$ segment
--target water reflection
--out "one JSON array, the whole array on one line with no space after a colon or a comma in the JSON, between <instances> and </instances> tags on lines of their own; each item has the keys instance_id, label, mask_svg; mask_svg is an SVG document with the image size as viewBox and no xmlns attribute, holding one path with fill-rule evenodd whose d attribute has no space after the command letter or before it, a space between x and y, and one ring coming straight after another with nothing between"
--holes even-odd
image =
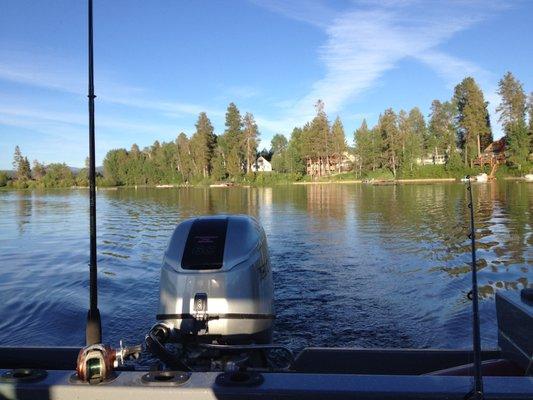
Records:
<instances>
[{"instance_id":1,"label":"water reflection","mask_svg":"<svg viewBox=\"0 0 533 400\"><path fill-rule=\"evenodd\" d=\"M18 230L21 235L24 233L24 229L25 225L29 223L31 218L32 210L32 204L31 193L23 192L17 192L16 194L17 198L16 203L17 203L16 214L16 218Z\"/></svg>"},{"instance_id":2,"label":"water reflection","mask_svg":"<svg viewBox=\"0 0 533 400\"><path fill-rule=\"evenodd\" d=\"M457 184L383 186L345 184L295 185L270 188L207 188L102 190L97 193L101 303L106 336L112 343L121 338L129 342L137 342L155 321L160 259L177 222L195 215L227 213L245 213L259 218L267 233L274 271L277 315L275 340L297 349L305 346L422 347L464 347L470 344L470 304L465 296L469 289L470 250L468 236L468 213L465 186ZM45 192L0 192L0 239L2 246L0 257L0 292L7 301L0 303L0 344L81 344L83 340L83 322L87 303L88 205L86 191L49 191ZM513 182L499 182L474 186L478 238L483 344L491 347L496 341L494 294L496 290L516 290L531 284L533 257L532 209L533 185Z\"/></svg>"}]
</instances>

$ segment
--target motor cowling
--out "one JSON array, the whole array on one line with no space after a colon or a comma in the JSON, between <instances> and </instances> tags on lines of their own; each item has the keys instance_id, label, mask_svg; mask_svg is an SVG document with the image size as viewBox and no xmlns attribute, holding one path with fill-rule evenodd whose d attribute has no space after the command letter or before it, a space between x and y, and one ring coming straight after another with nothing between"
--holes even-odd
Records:
<instances>
[{"instance_id":1,"label":"motor cowling","mask_svg":"<svg viewBox=\"0 0 533 400\"><path fill-rule=\"evenodd\" d=\"M268 252L266 237L263 229L255 218L243 215L224 215L193 218L182 222L176 227L164 256L161 272L159 309L157 319L170 328L170 340L179 342L184 341L214 342L226 344L270 343L274 319L272 272Z\"/></svg>"}]
</instances>

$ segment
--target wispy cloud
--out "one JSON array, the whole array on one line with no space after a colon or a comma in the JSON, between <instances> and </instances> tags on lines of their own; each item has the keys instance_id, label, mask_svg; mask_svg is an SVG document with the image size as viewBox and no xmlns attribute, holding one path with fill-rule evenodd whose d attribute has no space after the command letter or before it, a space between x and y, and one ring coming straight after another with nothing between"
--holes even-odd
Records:
<instances>
[{"instance_id":1,"label":"wispy cloud","mask_svg":"<svg viewBox=\"0 0 533 400\"><path fill-rule=\"evenodd\" d=\"M86 67L76 63L64 56L49 56L32 52L31 54L23 51L4 50L0 55L1 62L0 67L0 80L8 81L41 88L79 95L84 95L87 90L85 82L87 78L83 75ZM223 115L222 111L209 109L201 105L160 98L151 96L147 89L122 83L110 71L98 71L96 78L97 95L99 101L147 110L157 111L168 117L178 118L184 116L196 115L202 111L218 116Z\"/></svg>"},{"instance_id":2,"label":"wispy cloud","mask_svg":"<svg viewBox=\"0 0 533 400\"><path fill-rule=\"evenodd\" d=\"M71 113L31 108L22 108L3 106L0 102L0 116L15 118L19 118L37 127L43 123L47 123L62 124L68 127L78 127L82 130L84 138L87 133L87 115L80 113ZM97 126L106 129L128 132L143 133L160 133L177 132L177 128L173 125L153 124L148 124L129 119L126 120L115 117L99 115L96 119Z\"/></svg>"},{"instance_id":3,"label":"wispy cloud","mask_svg":"<svg viewBox=\"0 0 533 400\"><path fill-rule=\"evenodd\" d=\"M260 95L261 91L257 88L253 86L249 85L235 85L231 86L223 87L223 91L227 97L239 100L244 99L249 99Z\"/></svg>"},{"instance_id":4,"label":"wispy cloud","mask_svg":"<svg viewBox=\"0 0 533 400\"><path fill-rule=\"evenodd\" d=\"M322 1L317 1L297 0L293 1L277 0L251 0L252 3L292 19L317 26L323 29L327 28L330 21L337 17L338 13L336 10L332 9L330 5Z\"/></svg>"},{"instance_id":5,"label":"wispy cloud","mask_svg":"<svg viewBox=\"0 0 533 400\"><path fill-rule=\"evenodd\" d=\"M497 119L497 114L496 109L501 100L497 92L497 83L498 78L492 73L473 63L466 60L462 60L447 54L436 51L428 51L415 57L429 66L446 81L448 87L452 89L455 85L468 76L474 77L483 90L485 99L488 103L488 109L495 137L501 137L503 133Z\"/></svg>"},{"instance_id":6,"label":"wispy cloud","mask_svg":"<svg viewBox=\"0 0 533 400\"><path fill-rule=\"evenodd\" d=\"M457 84L460 81L467 76L472 76L481 82L487 82L494 79L493 74L472 62L460 59L451 55L436 51L428 51L415 55L415 58L428 65L447 81L451 85Z\"/></svg>"},{"instance_id":7,"label":"wispy cloud","mask_svg":"<svg viewBox=\"0 0 533 400\"><path fill-rule=\"evenodd\" d=\"M87 114L80 112L64 112L40 107L22 106L12 106L0 103L0 125L25 129L30 132L39 133L39 142L35 144L31 141L25 141L27 154L39 154L40 161L51 162L57 159L57 153L60 148L62 160L74 166L81 166L87 151ZM131 118L126 119L115 116L111 117L100 113L96 119L97 131L107 133L98 135L96 142L97 148L97 162L101 162L107 151L113 148L123 147L125 142L128 143L132 136L140 138L163 137L174 138L179 130L175 125L167 124L147 124Z\"/></svg>"},{"instance_id":8,"label":"wispy cloud","mask_svg":"<svg viewBox=\"0 0 533 400\"><path fill-rule=\"evenodd\" d=\"M365 91L375 86L386 72L396 67L398 63L407 58L417 59L436 71L444 79L458 81L468 74L478 77L487 77L490 73L472 62L455 57L439 50L439 46L458 33L466 30L489 16L502 5L488 1L457 1L452 4L411 0L378 2L362 1L352 2L346 10L334 10L323 2L314 2L311 8L307 2L288 3L276 0L255 3L294 19L311 24L322 30L326 36L326 42L319 48L318 56L325 69L324 77L313 84L308 93L297 99L284 121L305 121L312 117L314 103L319 99L323 99L329 113L338 113L347 102L361 96Z\"/></svg>"}]
</instances>

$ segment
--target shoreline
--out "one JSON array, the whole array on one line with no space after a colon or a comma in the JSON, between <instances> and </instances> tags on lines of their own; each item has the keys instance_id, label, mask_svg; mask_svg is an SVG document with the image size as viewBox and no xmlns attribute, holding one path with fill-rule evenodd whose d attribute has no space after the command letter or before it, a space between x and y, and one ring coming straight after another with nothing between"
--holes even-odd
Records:
<instances>
[{"instance_id":1,"label":"shoreline","mask_svg":"<svg viewBox=\"0 0 533 400\"><path fill-rule=\"evenodd\" d=\"M365 183L379 185L387 185L409 183L433 183L456 182L461 182L455 178L413 178L411 179L389 179L369 181L357 180L338 180L316 181L293 182L290 184L299 185L328 184L356 184Z\"/></svg>"},{"instance_id":2,"label":"shoreline","mask_svg":"<svg viewBox=\"0 0 533 400\"><path fill-rule=\"evenodd\" d=\"M258 185L250 182L236 183L218 183L206 185L207 184L169 184L147 185L102 186L96 188L97 191L115 191L121 189L164 189L187 188L240 188L269 187L289 185L319 185L342 184L365 184L377 186L388 186L402 184L431 184L461 182L456 178L413 178L409 179L388 179L368 181L364 181L360 179L311 181L300 181L284 182L268 185ZM83 186L74 186L70 187L32 188L23 188L1 187L0 191L23 191L46 190L87 190L90 188ZM522 177L505 176L500 178L501 181L517 181L530 182Z\"/></svg>"}]
</instances>

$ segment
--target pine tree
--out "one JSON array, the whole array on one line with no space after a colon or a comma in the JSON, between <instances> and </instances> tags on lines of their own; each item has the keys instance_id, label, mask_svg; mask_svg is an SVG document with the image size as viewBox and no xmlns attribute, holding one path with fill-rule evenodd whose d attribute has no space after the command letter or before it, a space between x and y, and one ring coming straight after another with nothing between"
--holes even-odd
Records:
<instances>
[{"instance_id":1,"label":"pine tree","mask_svg":"<svg viewBox=\"0 0 533 400\"><path fill-rule=\"evenodd\" d=\"M271 141L271 151L273 155L280 154L287 149L288 143L287 139L284 135L280 134L275 134L277 135L274 135Z\"/></svg>"},{"instance_id":2,"label":"pine tree","mask_svg":"<svg viewBox=\"0 0 533 400\"><path fill-rule=\"evenodd\" d=\"M525 118L526 114L526 95L520 82L514 78L510 71L500 80L498 92L502 99L500 104L496 110L500 115L499 120L502 124L508 140L508 148L510 155L510 161L521 169L527 162L530 146L530 139L528 135Z\"/></svg>"},{"instance_id":3,"label":"pine tree","mask_svg":"<svg viewBox=\"0 0 533 400\"><path fill-rule=\"evenodd\" d=\"M359 167L359 172L361 175L363 170L367 171L371 169L374 170L375 168L373 150L374 150L373 141L373 134L368 128L367 124L366 119L363 119L360 127L355 131L354 136L355 150L357 158L357 162Z\"/></svg>"},{"instance_id":4,"label":"pine tree","mask_svg":"<svg viewBox=\"0 0 533 400\"><path fill-rule=\"evenodd\" d=\"M251 172L251 168L255 160L255 156L257 152L257 148L259 132L253 114L247 112L243 119L243 128L246 165L246 172L249 173Z\"/></svg>"},{"instance_id":5,"label":"pine tree","mask_svg":"<svg viewBox=\"0 0 533 400\"><path fill-rule=\"evenodd\" d=\"M401 144L401 155L400 162L402 169L405 168L412 171L416 162L422 155L424 137L426 136L426 126L424 118L422 114L418 108L413 108L408 114L403 110L400 111L398 115L398 124L399 140Z\"/></svg>"},{"instance_id":6,"label":"pine tree","mask_svg":"<svg viewBox=\"0 0 533 400\"><path fill-rule=\"evenodd\" d=\"M15 172L15 176L17 180L22 181L31 180L31 169L30 164L27 157L23 157L20 149L18 145L15 148L13 163L13 167Z\"/></svg>"},{"instance_id":7,"label":"pine tree","mask_svg":"<svg viewBox=\"0 0 533 400\"><path fill-rule=\"evenodd\" d=\"M337 172L341 172L341 163L345 152L347 147L346 139L344 131L343 125L338 115L332 126L331 131L331 140L332 154L338 157L337 168Z\"/></svg>"},{"instance_id":8,"label":"pine tree","mask_svg":"<svg viewBox=\"0 0 533 400\"><path fill-rule=\"evenodd\" d=\"M528 134L529 136L529 143L530 145L529 150L532 154L533 152L533 92L529 93L529 98L527 104L527 111L529 122Z\"/></svg>"},{"instance_id":9,"label":"pine tree","mask_svg":"<svg viewBox=\"0 0 533 400\"><path fill-rule=\"evenodd\" d=\"M145 172L145 155L140 150L138 145L134 143L131 147L129 153L128 162L126 168L128 172L127 175L127 184L131 185L146 184L147 178Z\"/></svg>"},{"instance_id":10,"label":"pine tree","mask_svg":"<svg viewBox=\"0 0 533 400\"><path fill-rule=\"evenodd\" d=\"M302 157L306 159L316 156L315 148L314 139L313 133L311 129L311 123L307 122L301 129L301 132L299 136L299 143Z\"/></svg>"},{"instance_id":11,"label":"pine tree","mask_svg":"<svg viewBox=\"0 0 533 400\"><path fill-rule=\"evenodd\" d=\"M13 165L13 169L15 172L15 174L18 170L20 165L23 160L23 155L22 157L21 151L18 145L15 148L12 165Z\"/></svg>"},{"instance_id":12,"label":"pine tree","mask_svg":"<svg viewBox=\"0 0 533 400\"><path fill-rule=\"evenodd\" d=\"M289 141L287 149L286 166L287 171L291 173L304 174L306 170L305 162L304 157L302 151L302 143L303 129L295 127L292 132L290 140Z\"/></svg>"},{"instance_id":13,"label":"pine tree","mask_svg":"<svg viewBox=\"0 0 533 400\"><path fill-rule=\"evenodd\" d=\"M449 102L442 103L438 100L434 100L432 103L431 108L429 128L431 140L434 155L442 154L446 154L446 165L449 167L458 168L460 162L457 150L457 139L455 126L454 122L455 118L455 108L453 104Z\"/></svg>"},{"instance_id":14,"label":"pine tree","mask_svg":"<svg viewBox=\"0 0 533 400\"><path fill-rule=\"evenodd\" d=\"M230 176L238 176L242 174L244 164L245 164L243 147L244 141L243 139L242 124L240 113L237 107L234 103L230 103L227 109L226 117L224 137L222 149L223 149L226 169Z\"/></svg>"},{"instance_id":15,"label":"pine tree","mask_svg":"<svg viewBox=\"0 0 533 400\"><path fill-rule=\"evenodd\" d=\"M495 110L500 114L499 120L507 134L514 126L525 124L526 106L526 95L523 89L521 82L516 79L511 72L507 72L499 82L499 86L498 93L501 97L501 103Z\"/></svg>"},{"instance_id":16,"label":"pine tree","mask_svg":"<svg viewBox=\"0 0 533 400\"><path fill-rule=\"evenodd\" d=\"M227 172L225 164L223 150L221 146L216 146L214 152L212 163L212 168L211 175L213 179L218 181L223 180L227 178Z\"/></svg>"},{"instance_id":17,"label":"pine tree","mask_svg":"<svg viewBox=\"0 0 533 400\"><path fill-rule=\"evenodd\" d=\"M199 172L196 163L192 154L190 146L190 142L188 138L185 133L181 132L178 136L175 143L177 147L176 158L176 168L181 175L184 182L189 182L194 175L194 171Z\"/></svg>"},{"instance_id":18,"label":"pine tree","mask_svg":"<svg viewBox=\"0 0 533 400\"><path fill-rule=\"evenodd\" d=\"M490 126L490 121L486 103L481 90L473 78L468 77L455 87L454 94L454 103L457 108L457 116L456 116L462 149L463 149L465 165L472 165L474 158L481 155L482 149L492 142L492 132Z\"/></svg>"},{"instance_id":19,"label":"pine tree","mask_svg":"<svg viewBox=\"0 0 533 400\"><path fill-rule=\"evenodd\" d=\"M138 156L140 154L140 150L137 144L135 143L131 145L130 154L131 152L133 156Z\"/></svg>"},{"instance_id":20,"label":"pine tree","mask_svg":"<svg viewBox=\"0 0 533 400\"><path fill-rule=\"evenodd\" d=\"M288 167L287 153L288 143L287 139L284 135L280 134L275 134L271 141L271 149L272 159L271 161L273 170L277 172L289 172Z\"/></svg>"},{"instance_id":21,"label":"pine tree","mask_svg":"<svg viewBox=\"0 0 533 400\"><path fill-rule=\"evenodd\" d=\"M426 155L431 154L436 156L444 150L440 145L447 133L448 125L447 118L442 102L436 99L432 101L430 109L428 133L425 145Z\"/></svg>"},{"instance_id":22,"label":"pine tree","mask_svg":"<svg viewBox=\"0 0 533 400\"><path fill-rule=\"evenodd\" d=\"M409 111L408 121L410 129L410 134L406 146L406 159L408 160L410 169L412 169L417 159L421 159L423 154L423 149L424 137L426 137L428 129L423 115L419 108L415 107Z\"/></svg>"},{"instance_id":23,"label":"pine tree","mask_svg":"<svg viewBox=\"0 0 533 400\"><path fill-rule=\"evenodd\" d=\"M390 107L379 117L378 128L383 141L383 153L387 167L389 168L395 177L396 177L400 160L401 146L397 121L397 117L394 111Z\"/></svg>"},{"instance_id":24,"label":"pine tree","mask_svg":"<svg viewBox=\"0 0 533 400\"><path fill-rule=\"evenodd\" d=\"M196 158L198 167L201 171L198 171L204 178L208 177L211 170L211 163L213 156L215 140L214 129L210 121L205 112L200 112L196 125L195 124L196 130L191 139L191 147L195 158Z\"/></svg>"},{"instance_id":25,"label":"pine tree","mask_svg":"<svg viewBox=\"0 0 533 400\"><path fill-rule=\"evenodd\" d=\"M318 176L322 176L327 173L329 173L329 158L332 148L329 123L324 108L324 103L319 99L315 105L316 115L311 122L311 123L304 126L303 144L302 148L307 159L318 164Z\"/></svg>"}]
</instances>

